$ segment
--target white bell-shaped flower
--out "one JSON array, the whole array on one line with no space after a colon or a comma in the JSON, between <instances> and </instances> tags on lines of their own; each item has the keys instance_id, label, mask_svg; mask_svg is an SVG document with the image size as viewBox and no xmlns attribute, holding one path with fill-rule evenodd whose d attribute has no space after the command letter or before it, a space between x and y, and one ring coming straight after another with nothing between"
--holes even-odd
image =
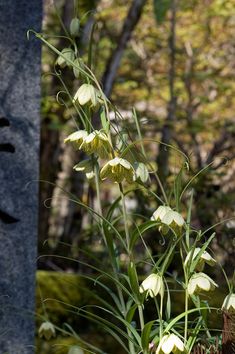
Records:
<instances>
[{"instance_id":1,"label":"white bell-shaped flower","mask_svg":"<svg viewBox=\"0 0 235 354\"><path fill-rule=\"evenodd\" d=\"M232 294L227 295L225 299L224 300L222 307L222 310L225 310L229 312L233 312L234 314L235 310L235 293L230 293Z\"/></svg>"},{"instance_id":2,"label":"white bell-shaped flower","mask_svg":"<svg viewBox=\"0 0 235 354\"><path fill-rule=\"evenodd\" d=\"M199 259L195 269L198 271L202 271L204 267L205 263L206 263L211 266L213 266L216 264L216 260L206 251L204 251L201 255ZM193 250L190 251L186 257L185 262L184 262L186 266L189 261L189 260L193 261L197 256L201 250L202 249L198 247Z\"/></svg>"},{"instance_id":3,"label":"white bell-shaped flower","mask_svg":"<svg viewBox=\"0 0 235 354\"><path fill-rule=\"evenodd\" d=\"M172 334L167 335L163 336L162 340L160 342L158 347L156 351L156 354L168 354L173 353L175 354L184 353L185 351L184 343L182 341L178 336L172 333Z\"/></svg>"},{"instance_id":4,"label":"white bell-shaped flower","mask_svg":"<svg viewBox=\"0 0 235 354\"><path fill-rule=\"evenodd\" d=\"M162 224L164 224L161 230L162 230L163 233L167 233L169 229L169 228L173 230L179 236L185 223L184 219L183 219L182 215L175 211L171 210L164 215L164 216L161 221L162 221Z\"/></svg>"},{"instance_id":5,"label":"white bell-shaped flower","mask_svg":"<svg viewBox=\"0 0 235 354\"><path fill-rule=\"evenodd\" d=\"M215 290L216 286L217 287L219 286L207 275L204 273L201 272L193 274L189 281L188 286L188 291L189 295L197 295L202 292L207 292Z\"/></svg>"},{"instance_id":6,"label":"white bell-shaped flower","mask_svg":"<svg viewBox=\"0 0 235 354\"><path fill-rule=\"evenodd\" d=\"M46 321L42 323L38 331L39 335L40 338L44 337L47 340L52 339L50 338L55 337L56 334L54 325L50 322L48 321Z\"/></svg>"},{"instance_id":7,"label":"white bell-shaped flower","mask_svg":"<svg viewBox=\"0 0 235 354\"><path fill-rule=\"evenodd\" d=\"M90 159L85 160L81 161L73 167L74 170L78 172L84 172L88 180L94 178L95 174L94 169L94 165L92 160Z\"/></svg>"},{"instance_id":8,"label":"white bell-shaped flower","mask_svg":"<svg viewBox=\"0 0 235 354\"><path fill-rule=\"evenodd\" d=\"M135 176L134 172L134 168L132 166L127 160L117 157L115 157L115 158L107 162L103 167L100 172L100 176L103 181L107 178L111 179L113 182L120 183L121 183L125 178L128 183L132 183L134 180Z\"/></svg>"},{"instance_id":9,"label":"white bell-shaped flower","mask_svg":"<svg viewBox=\"0 0 235 354\"><path fill-rule=\"evenodd\" d=\"M84 138L83 142L80 147L80 149L84 150L87 154L90 154L95 153L102 158L107 158L111 152L112 148L107 135L103 132L101 131L95 130Z\"/></svg>"},{"instance_id":10,"label":"white bell-shaped flower","mask_svg":"<svg viewBox=\"0 0 235 354\"><path fill-rule=\"evenodd\" d=\"M75 94L73 101L76 102L77 102L82 106L87 104L91 107L89 108L94 108L98 106L102 101L100 93L93 85L89 84L85 84L81 85Z\"/></svg>"},{"instance_id":11,"label":"white bell-shaped flower","mask_svg":"<svg viewBox=\"0 0 235 354\"><path fill-rule=\"evenodd\" d=\"M65 68L67 66L71 67L72 66L71 62L73 62L75 58L75 53L72 48L64 48L61 52L61 53L63 56L60 55L57 59L56 62L56 64L62 68ZM67 61L68 59L69 61L69 62Z\"/></svg>"},{"instance_id":12,"label":"white bell-shaped flower","mask_svg":"<svg viewBox=\"0 0 235 354\"><path fill-rule=\"evenodd\" d=\"M83 130L79 130L75 132L74 132L68 136L68 137L64 139L64 143L72 143L75 149L79 149L84 140L87 136L88 135L87 131Z\"/></svg>"},{"instance_id":13,"label":"white bell-shaped flower","mask_svg":"<svg viewBox=\"0 0 235 354\"><path fill-rule=\"evenodd\" d=\"M150 274L142 283L139 288L140 293L142 293L146 292L146 297L151 296L149 297L154 297L158 295L158 294L162 297L164 294L164 283L162 275L157 274L153 273L154 274Z\"/></svg>"},{"instance_id":14,"label":"white bell-shaped flower","mask_svg":"<svg viewBox=\"0 0 235 354\"><path fill-rule=\"evenodd\" d=\"M151 219L153 221L163 222L162 221L163 217L165 216L167 212L172 211L172 209L170 207L166 206L159 206L155 211L152 216Z\"/></svg>"}]
</instances>

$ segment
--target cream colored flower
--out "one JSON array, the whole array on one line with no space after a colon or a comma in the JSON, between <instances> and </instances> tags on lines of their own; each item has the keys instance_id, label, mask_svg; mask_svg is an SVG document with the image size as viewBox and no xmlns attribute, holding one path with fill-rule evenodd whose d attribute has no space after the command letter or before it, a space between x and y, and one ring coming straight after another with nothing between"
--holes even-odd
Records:
<instances>
[{"instance_id":1,"label":"cream colored flower","mask_svg":"<svg viewBox=\"0 0 235 354\"><path fill-rule=\"evenodd\" d=\"M103 181L107 178L108 178L117 183L121 183L125 178L128 183L133 183L135 177L134 172L134 170L132 166L127 160L117 157L115 157L115 158L107 162L103 167L100 172L100 176Z\"/></svg>"},{"instance_id":2,"label":"cream colored flower","mask_svg":"<svg viewBox=\"0 0 235 354\"><path fill-rule=\"evenodd\" d=\"M100 93L93 85L89 84L84 84L80 86L75 95L73 101L76 102L76 101L82 106L88 104L89 104L90 107L93 108L97 107L102 101Z\"/></svg>"},{"instance_id":3,"label":"cream colored flower","mask_svg":"<svg viewBox=\"0 0 235 354\"><path fill-rule=\"evenodd\" d=\"M65 140L64 138L64 143L72 143L75 149L79 149L85 138L87 137L88 133L84 130L80 130L70 134Z\"/></svg>"},{"instance_id":4,"label":"cream colored flower","mask_svg":"<svg viewBox=\"0 0 235 354\"><path fill-rule=\"evenodd\" d=\"M167 212L166 212L161 221L162 221L162 224L164 224L161 229L161 230L165 235L168 231L170 227L177 235L181 235L180 234L185 223L185 222L182 216L178 212L171 210Z\"/></svg>"},{"instance_id":5,"label":"cream colored flower","mask_svg":"<svg viewBox=\"0 0 235 354\"><path fill-rule=\"evenodd\" d=\"M202 271L204 267L205 263L206 263L211 266L213 266L216 264L216 260L206 251L204 251L201 255L199 259L195 269L198 271ZM195 251L191 250L188 254L185 260L185 264L186 266L190 259L193 261L197 256L201 250L201 248L195 248ZM193 256L192 254L193 252Z\"/></svg>"},{"instance_id":6,"label":"cream colored flower","mask_svg":"<svg viewBox=\"0 0 235 354\"><path fill-rule=\"evenodd\" d=\"M222 310L227 310L229 312L235 312L235 293L232 293L228 295L227 294L226 298L225 298L222 306Z\"/></svg>"},{"instance_id":7,"label":"cream colored flower","mask_svg":"<svg viewBox=\"0 0 235 354\"><path fill-rule=\"evenodd\" d=\"M139 288L140 293L142 293L146 292L146 297L151 296L149 297L154 297L158 295L158 294L162 297L164 294L164 283L163 278L161 275L153 273L154 274L150 274L142 283Z\"/></svg>"},{"instance_id":8,"label":"cream colored flower","mask_svg":"<svg viewBox=\"0 0 235 354\"><path fill-rule=\"evenodd\" d=\"M162 340L160 342L158 347L156 351L156 354L168 354L172 353L177 354L185 352L185 349L184 344L180 338L174 334L173 333L168 335L163 336Z\"/></svg>"},{"instance_id":9,"label":"cream colored flower","mask_svg":"<svg viewBox=\"0 0 235 354\"><path fill-rule=\"evenodd\" d=\"M73 167L74 170L80 172L84 172L86 175L87 179L92 179L95 175L93 163L91 159L89 159L81 161Z\"/></svg>"},{"instance_id":10,"label":"cream colored flower","mask_svg":"<svg viewBox=\"0 0 235 354\"><path fill-rule=\"evenodd\" d=\"M39 331L39 336L40 338L44 337L48 340L52 338L53 336L54 338L56 334L55 329L52 323L48 321L44 322L43 322L40 327L38 333Z\"/></svg>"},{"instance_id":11,"label":"cream colored flower","mask_svg":"<svg viewBox=\"0 0 235 354\"><path fill-rule=\"evenodd\" d=\"M134 166L135 171L136 179L138 179L142 182L144 183L148 181L149 175L148 170L145 164L141 162L136 162L135 161Z\"/></svg>"},{"instance_id":12,"label":"cream colored flower","mask_svg":"<svg viewBox=\"0 0 235 354\"><path fill-rule=\"evenodd\" d=\"M153 221L163 222L162 221L163 218L167 212L172 211L172 209L170 207L166 206L159 206L155 211L152 216L151 219Z\"/></svg>"},{"instance_id":13,"label":"cream colored flower","mask_svg":"<svg viewBox=\"0 0 235 354\"><path fill-rule=\"evenodd\" d=\"M189 295L197 295L201 292L207 291L206 292L215 290L216 286L217 287L219 286L207 275L205 273L199 272L199 273L192 274L194 275L190 278L188 285L188 291Z\"/></svg>"},{"instance_id":14,"label":"cream colored flower","mask_svg":"<svg viewBox=\"0 0 235 354\"><path fill-rule=\"evenodd\" d=\"M73 50L70 48L64 48L61 52L61 54L64 56L59 56L56 61L56 64L60 66L62 68L66 67L66 65L70 67L71 67L71 63L66 60L67 59L68 59L73 62L75 58L75 54Z\"/></svg>"},{"instance_id":15,"label":"cream colored flower","mask_svg":"<svg viewBox=\"0 0 235 354\"><path fill-rule=\"evenodd\" d=\"M84 352L80 347L76 346L73 346L69 349L68 354L84 354Z\"/></svg>"},{"instance_id":16,"label":"cream colored flower","mask_svg":"<svg viewBox=\"0 0 235 354\"><path fill-rule=\"evenodd\" d=\"M107 136L104 132L95 130L84 138L83 142L80 147L80 149L84 150L87 154L90 154L95 153L102 158L107 158L109 155L112 149L109 140Z\"/></svg>"}]
</instances>

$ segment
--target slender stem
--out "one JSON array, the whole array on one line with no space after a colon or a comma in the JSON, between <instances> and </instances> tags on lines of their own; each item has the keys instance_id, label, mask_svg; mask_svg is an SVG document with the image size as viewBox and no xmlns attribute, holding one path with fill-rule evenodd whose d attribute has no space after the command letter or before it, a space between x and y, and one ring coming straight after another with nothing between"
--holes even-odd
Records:
<instances>
[{"instance_id":1,"label":"slender stem","mask_svg":"<svg viewBox=\"0 0 235 354\"><path fill-rule=\"evenodd\" d=\"M125 198L122 185L123 184L119 183L119 187L121 196L122 203L122 207L124 222L125 233L126 237L126 241L128 253L130 256L130 238L128 226L128 220L127 213L126 209Z\"/></svg>"},{"instance_id":2,"label":"slender stem","mask_svg":"<svg viewBox=\"0 0 235 354\"><path fill-rule=\"evenodd\" d=\"M130 354L136 354L133 342L130 340L128 340L129 347L130 351ZM132 338L132 336L131 332L129 328L127 328L127 333L130 338Z\"/></svg>"},{"instance_id":3,"label":"slender stem","mask_svg":"<svg viewBox=\"0 0 235 354\"><path fill-rule=\"evenodd\" d=\"M163 330L162 315L162 311L163 310L159 309L159 305L157 300L154 296L154 300L157 311L158 316L159 320L159 335L161 341L162 338ZM161 302L164 302L162 301L163 297L161 297ZM160 309L162 306L162 304L160 304Z\"/></svg>"},{"instance_id":4,"label":"slender stem","mask_svg":"<svg viewBox=\"0 0 235 354\"><path fill-rule=\"evenodd\" d=\"M188 324L188 291L187 286L188 288L188 282L184 285L186 285L185 294L185 323L184 336L185 344L187 340Z\"/></svg>"},{"instance_id":5,"label":"slender stem","mask_svg":"<svg viewBox=\"0 0 235 354\"><path fill-rule=\"evenodd\" d=\"M134 110L133 108L133 115L135 122L137 130L138 136L140 140L141 150L144 157L146 157L146 153L144 148L142 135L138 119L136 112L135 108Z\"/></svg>"},{"instance_id":6,"label":"slender stem","mask_svg":"<svg viewBox=\"0 0 235 354\"><path fill-rule=\"evenodd\" d=\"M99 167L97 162L95 165L95 177L96 191L97 195L98 211L99 215L103 216L101 201L100 191L99 174ZM106 246L109 252L109 254L112 266L113 268L114 276L118 281L118 276L116 266L116 260L115 262L112 256L112 252L109 248L107 242L105 233L103 225L103 220L101 225L102 227L102 235ZM122 308L123 316L125 316L126 310L125 302L124 299L123 294L121 289L117 286L117 290L119 297L120 303Z\"/></svg>"},{"instance_id":7,"label":"slender stem","mask_svg":"<svg viewBox=\"0 0 235 354\"><path fill-rule=\"evenodd\" d=\"M183 253L182 244L181 242L180 248L180 252L183 268L184 273L185 287L185 321L184 332L184 336L185 344L187 341L188 323L188 297L189 299L188 290L188 272L186 266L184 264L184 260Z\"/></svg>"},{"instance_id":8,"label":"slender stem","mask_svg":"<svg viewBox=\"0 0 235 354\"><path fill-rule=\"evenodd\" d=\"M159 317L160 323L160 339L162 338L163 330L163 319L162 321L163 317L163 297L165 296L159 296L161 297L160 304L160 319Z\"/></svg>"},{"instance_id":9,"label":"slender stem","mask_svg":"<svg viewBox=\"0 0 235 354\"><path fill-rule=\"evenodd\" d=\"M138 308L140 323L141 330L142 332L145 324L144 323L144 317L142 305L138 305Z\"/></svg>"}]
</instances>

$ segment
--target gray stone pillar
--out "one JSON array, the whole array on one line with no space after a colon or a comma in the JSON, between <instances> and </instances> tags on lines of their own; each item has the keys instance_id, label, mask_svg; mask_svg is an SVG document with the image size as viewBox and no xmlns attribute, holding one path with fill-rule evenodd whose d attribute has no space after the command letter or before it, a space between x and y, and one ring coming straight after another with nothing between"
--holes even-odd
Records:
<instances>
[{"instance_id":1,"label":"gray stone pillar","mask_svg":"<svg viewBox=\"0 0 235 354\"><path fill-rule=\"evenodd\" d=\"M32 28L40 32L42 12L42 0L0 0L0 7L0 143L0 354L27 354L35 352L34 343L34 315L35 281L37 238L38 199L39 159L40 103L40 42L31 36L29 42L26 37L27 30Z\"/></svg>"}]
</instances>

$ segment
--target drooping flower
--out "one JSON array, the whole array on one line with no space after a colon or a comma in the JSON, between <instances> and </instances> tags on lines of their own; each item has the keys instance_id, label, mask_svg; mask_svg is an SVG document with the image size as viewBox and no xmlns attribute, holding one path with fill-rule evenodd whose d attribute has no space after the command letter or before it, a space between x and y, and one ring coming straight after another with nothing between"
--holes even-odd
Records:
<instances>
[{"instance_id":1,"label":"drooping flower","mask_svg":"<svg viewBox=\"0 0 235 354\"><path fill-rule=\"evenodd\" d=\"M76 101L82 106L88 104L89 104L90 108L94 108L98 106L102 101L100 92L92 85L90 84L84 84L80 86L75 95L73 101L76 102Z\"/></svg>"},{"instance_id":2,"label":"drooping flower","mask_svg":"<svg viewBox=\"0 0 235 354\"><path fill-rule=\"evenodd\" d=\"M85 137L80 147L80 149L84 150L87 154L90 154L95 153L102 158L107 158L111 152L112 148L107 135L104 132L95 130L91 133Z\"/></svg>"},{"instance_id":3,"label":"drooping flower","mask_svg":"<svg viewBox=\"0 0 235 354\"><path fill-rule=\"evenodd\" d=\"M177 354L185 352L185 349L184 344L181 339L177 336L174 334L172 333L168 335L164 335L160 342L158 347L156 351L156 354L168 354L172 353Z\"/></svg>"},{"instance_id":4,"label":"drooping flower","mask_svg":"<svg viewBox=\"0 0 235 354\"><path fill-rule=\"evenodd\" d=\"M91 159L89 159L81 161L73 167L74 170L80 172L84 172L86 175L87 179L92 179L95 175L93 163Z\"/></svg>"},{"instance_id":5,"label":"drooping flower","mask_svg":"<svg viewBox=\"0 0 235 354\"><path fill-rule=\"evenodd\" d=\"M72 66L70 62L67 61L67 59L68 59L73 62L75 58L75 54L73 50L74 49L69 48L65 48L61 51L62 57L61 55L57 58L56 63L58 65L62 68L66 67L67 66L71 67Z\"/></svg>"},{"instance_id":6,"label":"drooping flower","mask_svg":"<svg viewBox=\"0 0 235 354\"><path fill-rule=\"evenodd\" d=\"M73 346L69 349L68 354L84 354L84 351L78 346Z\"/></svg>"},{"instance_id":7,"label":"drooping flower","mask_svg":"<svg viewBox=\"0 0 235 354\"><path fill-rule=\"evenodd\" d=\"M204 273L201 272L193 274L189 281L188 286L188 291L189 295L197 295L201 292L207 291L206 292L215 290L216 286L217 287L219 286L207 275Z\"/></svg>"},{"instance_id":8,"label":"drooping flower","mask_svg":"<svg viewBox=\"0 0 235 354\"><path fill-rule=\"evenodd\" d=\"M153 221L163 222L162 221L162 220L166 213L172 210L170 207L166 206L159 206L155 211L152 216L151 219Z\"/></svg>"},{"instance_id":9,"label":"drooping flower","mask_svg":"<svg viewBox=\"0 0 235 354\"><path fill-rule=\"evenodd\" d=\"M83 65L83 63L81 59L80 58L76 58L73 63L74 63L73 70L73 71L75 78L79 78L80 76L80 72L79 67L80 69Z\"/></svg>"},{"instance_id":10,"label":"drooping flower","mask_svg":"<svg viewBox=\"0 0 235 354\"><path fill-rule=\"evenodd\" d=\"M216 260L206 251L204 251L201 255L195 268L198 271L202 271L204 267L205 263L206 263L211 266L213 266L216 264ZM193 261L197 256L201 250L201 248L197 247L194 251L192 250L189 252L185 260L185 264L186 266L190 259Z\"/></svg>"},{"instance_id":11,"label":"drooping flower","mask_svg":"<svg viewBox=\"0 0 235 354\"><path fill-rule=\"evenodd\" d=\"M149 175L148 170L145 164L141 162L135 162L134 165L135 173L137 181L138 179L142 182L144 183L148 181Z\"/></svg>"},{"instance_id":12,"label":"drooping flower","mask_svg":"<svg viewBox=\"0 0 235 354\"><path fill-rule=\"evenodd\" d=\"M88 133L84 130L79 130L75 132L74 132L67 137L64 141L64 143L72 143L75 149L79 149L85 138L87 137Z\"/></svg>"},{"instance_id":13,"label":"drooping flower","mask_svg":"<svg viewBox=\"0 0 235 354\"><path fill-rule=\"evenodd\" d=\"M169 212L166 212L161 221L163 225L161 229L161 231L165 234L168 232L169 228L173 230L179 236L185 223L184 219L183 219L182 215L175 211L171 210L167 211Z\"/></svg>"},{"instance_id":14,"label":"drooping flower","mask_svg":"<svg viewBox=\"0 0 235 354\"><path fill-rule=\"evenodd\" d=\"M234 314L235 310L235 293L232 293L228 295L225 298L222 306L222 310L225 310L229 312L233 312Z\"/></svg>"},{"instance_id":15,"label":"drooping flower","mask_svg":"<svg viewBox=\"0 0 235 354\"><path fill-rule=\"evenodd\" d=\"M132 183L133 182L135 177L134 170L132 166L127 160L117 157L115 157L115 158L107 162L103 167L100 172L100 176L102 180L104 180L108 178L112 180L113 182L120 183L121 183L125 178L128 183Z\"/></svg>"},{"instance_id":16,"label":"drooping flower","mask_svg":"<svg viewBox=\"0 0 235 354\"><path fill-rule=\"evenodd\" d=\"M55 328L51 322L47 321L46 321L41 324L41 325L38 332L40 338L44 337L47 341L56 335Z\"/></svg>"},{"instance_id":17,"label":"drooping flower","mask_svg":"<svg viewBox=\"0 0 235 354\"><path fill-rule=\"evenodd\" d=\"M140 293L142 293L146 292L146 297L151 296L149 297L154 297L158 295L158 294L162 297L164 293L164 283L163 278L161 275L153 273L154 274L150 274L142 283L139 288Z\"/></svg>"}]
</instances>

